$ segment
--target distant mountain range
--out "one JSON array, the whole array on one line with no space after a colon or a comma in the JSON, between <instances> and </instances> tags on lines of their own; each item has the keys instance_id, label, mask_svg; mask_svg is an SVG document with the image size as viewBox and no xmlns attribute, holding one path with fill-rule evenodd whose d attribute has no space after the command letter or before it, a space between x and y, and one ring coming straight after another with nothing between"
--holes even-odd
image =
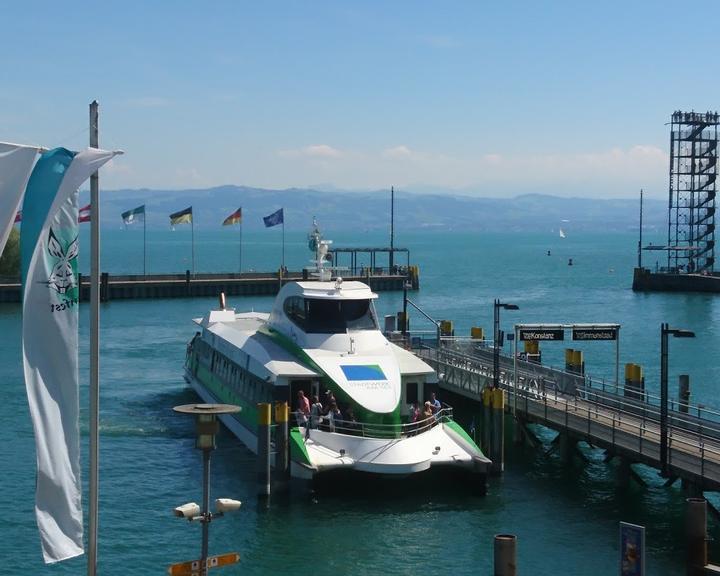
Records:
<instances>
[{"instance_id":1,"label":"distant mountain range","mask_svg":"<svg viewBox=\"0 0 720 576\"><path fill-rule=\"evenodd\" d=\"M243 225L248 229L263 228L262 217L284 207L285 223L287 230L308 230L314 215L324 230L345 229L364 231L390 228L390 191L352 192L299 189L272 190L230 185L206 189L184 190L114 190L101 192L101 217L103 226L121 227L121 212L146 204L147 228L169 227L169 214L193 206L195 226L206 229L220 227L223 220L240 206L243 210ZM624 232L639 229L639 199L608 199L566 198L537 194L527 194L508 199L449 195L395 192L395 225L398 230L422 229L500 231L547 231L561 228L588 231L607 231ZM667 220L667 202L647 199L644 204L644 228L664 230ZM83 191L80 201L87 203L89 194Z\"/></svg>"}]
</instances>

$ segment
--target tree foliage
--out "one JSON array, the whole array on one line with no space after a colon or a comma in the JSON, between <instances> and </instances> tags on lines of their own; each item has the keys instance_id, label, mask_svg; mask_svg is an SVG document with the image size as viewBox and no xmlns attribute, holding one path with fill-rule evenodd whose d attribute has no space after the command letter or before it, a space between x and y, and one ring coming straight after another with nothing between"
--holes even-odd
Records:
<instances>
[{"instance_id":1,"label":"tree foliage","mask_svg":"<svg viewBox=\"0 0 720 576\"><path fill-rule=\"evenodd\" d=\"M13 228L9 236L7 243L0 259L0 276L13 277L20 277L20 234L17 228Z\"/></svg>"}]
</instances>

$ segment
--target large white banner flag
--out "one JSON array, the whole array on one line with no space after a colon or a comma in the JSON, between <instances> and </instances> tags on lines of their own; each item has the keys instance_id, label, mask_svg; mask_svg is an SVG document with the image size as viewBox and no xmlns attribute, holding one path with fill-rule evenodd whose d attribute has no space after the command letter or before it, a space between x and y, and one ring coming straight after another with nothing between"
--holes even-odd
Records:
<instances>
[{"instance_id":1,"label":"large white banner flag","mask_svg":"<svg viewBox=\"0 0 720 576\"><path fill-rule=\"evenodd\" d=\"M34 163L39 148L0 142L0 255L2 255L8 237L15 221L15 217L21 203Z\"/></svg>"},{"instance_id":2,"label":"large white banner flag","mask_svg":"<svg viewBox=\"0 0 720 576\"><path fill-rule=\"evenodd\" d=\"M36 515L45 563L51 563L83 554L83 540L79 447L78 354L78 288L77 283L78 221L77 188L113 156L113 152L91 149L76 153L58 148L41 154L29 180L24 202L21 247L23 291L23 350L24 370L29 406L35 434L37 459Z\"/></svg>"}]
</instances>

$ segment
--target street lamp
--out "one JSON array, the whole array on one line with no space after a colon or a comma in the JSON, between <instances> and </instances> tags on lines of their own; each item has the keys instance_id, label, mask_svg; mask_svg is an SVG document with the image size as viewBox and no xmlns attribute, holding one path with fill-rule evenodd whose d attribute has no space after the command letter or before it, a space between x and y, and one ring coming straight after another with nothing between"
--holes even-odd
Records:
<instances>
[{"instance_id":1,"label":"street lamp","mask_svg":"<svg viewBox=\"0 0 720 576\"><path fill-rule=\"evenodd\" d=\"M190 521L199 521L202 525L202 547L200 560L189 563L198 565L198 572L204 576L210 566L209 560L216 562L221 559L225 563L237 562L238 555L234 553L208 559L209 524L215 518L222 517L224 513L234 511L240 508L241 502L225 498L220 498L215 501L216 512L210 512L209 508L210 490L210 454L215 448L215 436L219 430L218 415L236 413L242 409L238 406L225 404L191 404L173 407L174 412L193 415L196 421L196 448L203 451L203 501L201 506L193 502L175 508L174 513L177 517L185 518ZM171 574L175 574L173 568L182 571L187 563L171 566Z\"/></svg>"},{"instance_id":2,"label":"street lamp","mask_svg":"<svg viewBox=\"0 0 720 576\"><path fill-rule=\"evenodd\" d=\"M661 360L660 383L661 387L660 436L660 453L661 473L664 477L668 475L668 335L679 338L691 338L695 337L695 333L689 330L677 329L670 329L668 323L661 323Z\"/></svg>"},{"instance_id":3,"label":"street lamp","mask_svg":"<svg viewBox=\"0 0 720 576\"><path fill-rule=\"evenodd\" d=\"M518 305L506 303L501 303L499 299L494 299L494 339L493 362L493 388L499 388L499 347L500 331L499 327L500 323L500 309L511 310L519 310Z\"/></svg>"}]
</instances>

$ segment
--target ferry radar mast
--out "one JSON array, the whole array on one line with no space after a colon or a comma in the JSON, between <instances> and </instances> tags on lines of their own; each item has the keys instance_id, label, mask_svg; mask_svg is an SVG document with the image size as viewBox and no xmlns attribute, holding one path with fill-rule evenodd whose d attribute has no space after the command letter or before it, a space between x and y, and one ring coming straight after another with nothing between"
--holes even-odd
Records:
<instances>
[{"instance_id":1,"label":"ferry radar mast","mask_svg":"<svg viewBox=\"0 0 720 576\"><path fill-rule=\"evenodd\" d=\"M308 246L310 250L315 253L315 258L310 260L312 266L306 268L310 275L320 281L330 281L332 278L332 271L341 269L338 267L327 266L329 248L333 240L324 240L315 217L313 217L312 229L308 235Z\"/></svg>"}]
</instances>

